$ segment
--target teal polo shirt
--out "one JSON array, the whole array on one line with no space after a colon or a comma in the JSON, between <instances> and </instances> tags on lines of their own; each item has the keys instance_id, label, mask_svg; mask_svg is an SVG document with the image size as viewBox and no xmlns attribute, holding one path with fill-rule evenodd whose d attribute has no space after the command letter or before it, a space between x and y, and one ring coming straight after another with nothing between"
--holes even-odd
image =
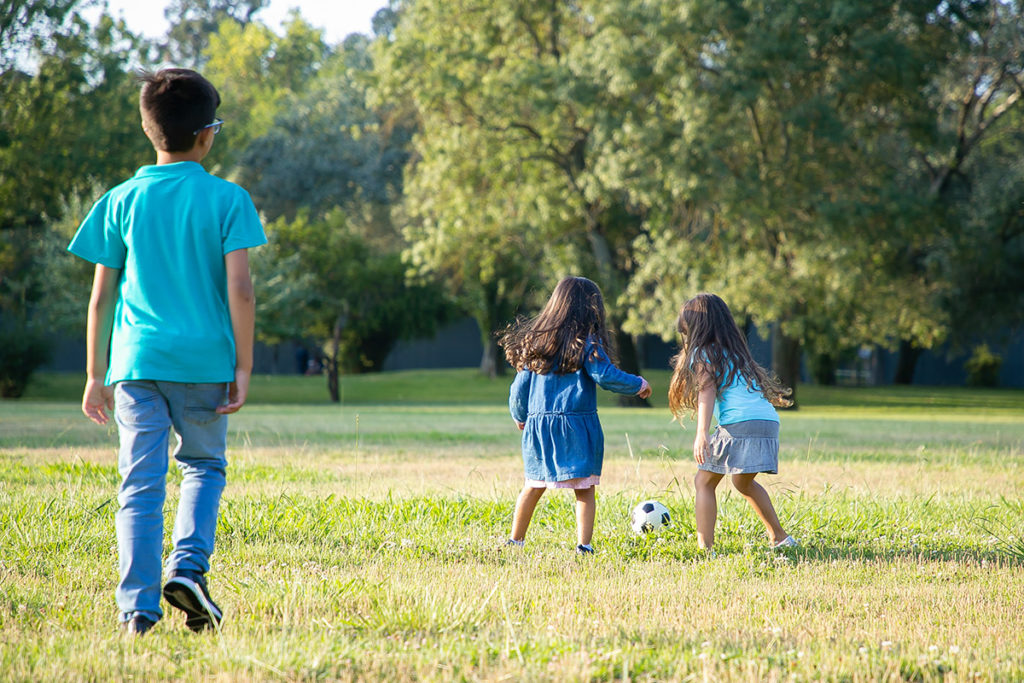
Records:
<instances>
[{"instance_id":1,"label":"teal polo shirt","mask_svg":"<svg viewBox=\"0 0 1024 683\"><path fill-rule=\"evenodd\" d=\"M141 167L132 178L110 190L94 204L67 249L88 261L121 271L112 335L107 385L126 380L153 380L197 383L234 381L235 347L228 302L224 254L267 243L260 220L249 194L239 186L209 174L195 161Z\"/></svg>"}]
</instances>

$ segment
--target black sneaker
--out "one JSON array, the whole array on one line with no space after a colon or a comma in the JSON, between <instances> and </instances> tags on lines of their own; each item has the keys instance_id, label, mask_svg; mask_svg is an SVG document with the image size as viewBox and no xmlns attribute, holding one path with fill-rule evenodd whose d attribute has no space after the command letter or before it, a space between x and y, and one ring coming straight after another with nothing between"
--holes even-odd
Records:
<instances>
[{"instance_id":1,"label":"black sneaker","mask_svg":"<svg viewBox=\"0 0 1024 683\"><path fill-rule=\"evenodd\" d=\"M186 613L186 627L195 632L199 632L205 629L218 629L222 620L222 613L219 607L213 601L208 592L204 576L199 572L174 572L163 587L163 595L169 604Z\"/></svg>"},{"instance_id":2,"label":"black sneaker","mask_svg":"<svg viewBox=\"0 0 1024 683\"><path fill-rule=\"evenodd\" d=\"M126 633L136 636L141 636L147 633L156 623L156 622L141 614L137 614L127 621L121 623L121 627Z\"/></svg>"},{"instance_id":3,"label":"black sneaker","mask_svg":"<svg viewBox=\"0 0 1024 683\"><path fill-rule=\"evenodd\" d=\"M591 546L579 544L576 548L576 553L579 555L590 555L594 554L594 550Z\"/></svg>"}]
</instances>

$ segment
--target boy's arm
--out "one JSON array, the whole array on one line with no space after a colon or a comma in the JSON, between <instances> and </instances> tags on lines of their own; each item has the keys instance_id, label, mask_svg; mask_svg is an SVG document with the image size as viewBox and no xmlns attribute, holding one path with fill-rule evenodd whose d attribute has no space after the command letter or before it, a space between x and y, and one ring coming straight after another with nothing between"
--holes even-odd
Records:
<instances>
[{"instance_id":1,"label":"boy's arm","mask_svg":"<svg viewBox=\"0 0 1024 683\"><path fill-rule=\"evenodd\" d=\"M235 380L230 384L228 402L217 408L217 413L226 414L237 412L246 402L253 364L253 349L255 312L254 291L249 269L247 249L239 249L225 254L225 261L229 310L236 349Z\"/></svg>"},{"instance_id":2,"label":"boy's arm","mask_svg":"<svg viewBox=\"0 0 1024 683\"><path fill-rule=\"evenodd\" d=\"M113 388L105 385L105 379L108 367L108 358L115 306L118 294L117 289L121 274L120 270L96 264L94 278L88 310L87 327L87 380L83 396L82 411L91 420L101 425L107 424L109 417L106 411L114 408Z\"/></svg>"},{"instance_id":3,"label":"boy's arm","mask_svg":"<svg viewBox=\"0 0 1024 683\"><path fill-rule=\"evenodd\" d=\"M706 373L700 373L698 377L698 382L697 421L693 451L695 460L699 464L703 464L709 454L709 444L708 440L712 416L717 393L714 382Z\"/></svg>"}]
</instances>

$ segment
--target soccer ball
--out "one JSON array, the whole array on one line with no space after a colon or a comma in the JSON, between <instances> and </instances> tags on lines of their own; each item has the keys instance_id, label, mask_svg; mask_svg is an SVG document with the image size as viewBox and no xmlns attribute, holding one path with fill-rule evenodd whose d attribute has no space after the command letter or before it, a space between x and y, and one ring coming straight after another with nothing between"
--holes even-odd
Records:
<instances>
[{"instance_id":1,"label":"soccer ball","mask_svg":"<svg viewBox=\"0 0 1024 683\"><path fill-rule=\"evenodd\" d=\"M635 507L631 514L630 524L633 532L639 535L657 530L670 523L670 514L666 506L656 501L650 500L642 502Z\"/></svg>"}]
</instances>

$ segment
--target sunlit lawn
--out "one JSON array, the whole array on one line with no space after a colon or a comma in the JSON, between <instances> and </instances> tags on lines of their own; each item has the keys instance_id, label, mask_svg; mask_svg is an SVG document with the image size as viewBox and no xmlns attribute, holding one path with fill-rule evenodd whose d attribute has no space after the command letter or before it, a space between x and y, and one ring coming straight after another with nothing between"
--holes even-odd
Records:
<instances>
[{"instance_id":1,"label":"sunlit lawn","mask_svg":"<svg viewBox=\"0 0 1024 683\"><path fill-rule=\"evenodd\" d=\"M799 550L772 555L755 516L737 495L721 490L718 556L699 555L693 539L691 429L671 422L661 399L651 410L600 408L608 446L595 537L596 557L574 557L571 494L546 496L523 552L499 551L522 476L517 433L504 409L508 379L492 382L465 371L400 373L343 379L345 403L331 406L320 378L257 378L251 404L232 419L229 478L209 581L227 616L222 633L196 637L172 613L141 641L124 638L116 629L114 532L116 434L85 422L75 407L81 377L43 376L24 401L0 403L0 679L519 680L1019 680L1024 678L1024 391L801 388L802 410L783 415L781 474L764 478L788 530L804 542ZM632 537L625 518L633 504L650 496L670 506L674 520L664 534ZM172 471L168 508L175 505L177 474ZM651 376L662 397L666 376Z\"/></svg>"}]
</instances>

